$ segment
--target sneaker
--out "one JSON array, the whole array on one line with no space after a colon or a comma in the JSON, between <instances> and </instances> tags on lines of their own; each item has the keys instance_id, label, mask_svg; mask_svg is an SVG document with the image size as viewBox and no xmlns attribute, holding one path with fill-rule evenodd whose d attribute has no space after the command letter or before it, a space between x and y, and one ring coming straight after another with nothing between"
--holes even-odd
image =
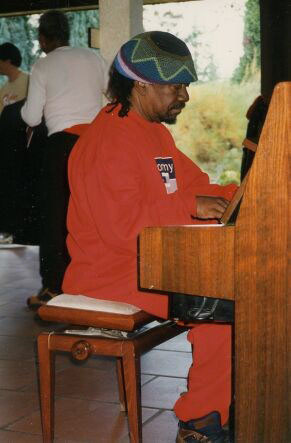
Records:
<instances>
[{"instance_id":1,"label":"sneaker","mask_svg":"<svg viewBox=\"0 0 291 443\"><path fill-rule=\"evenodd\" d=\"M0 232L0 245L5 245L14 243L13 242L13 238L12 234L6 233L8 232Z\"/></svg>"},{"instance_id":2,"label":"sneaker","mask_svg":"<svg viewBox=\"0 0 291 443\"><path fill-rule=\"evenodd\" d=\"M220 414L215 411L207 415L198 419L194 419L187 422L179 421L179 429L176 440L176 443L192 443L196 442L209 443L224 443L228 442L228 436L226 431L222 428L221 423Z\"/></svg>"},{"instance_id":3,"label":"sneaker","mask_svg":"<svg viewBox=\"0 0 291 443\"><path fill-rule=\"evenodd\" d=\"M30 309L35 310L36 310L43 305L44 305L53 298L58 295L62 293L60 292L55 292L51 291L47 288L42 288L37 294L33 295L27 299L27 305Z\"/></svg>"}]
</instances>

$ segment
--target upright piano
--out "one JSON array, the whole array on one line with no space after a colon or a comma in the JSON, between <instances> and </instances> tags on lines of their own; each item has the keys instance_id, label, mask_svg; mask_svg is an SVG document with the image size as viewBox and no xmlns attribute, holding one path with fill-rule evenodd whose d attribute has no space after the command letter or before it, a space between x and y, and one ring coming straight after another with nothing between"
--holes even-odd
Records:
<instances>
[{"instance_id":1,"label":"upright piano","mask_svg":"<svg viewBox=\"0 0 291 443\"><path fill-rule=\"evenodd\" d=\"M230 300L234 300L234 359L235 443L291 443L291 437L291 348L290 253L291 187L290 180L291 158L291 81L276 84L254 160L246 181L238 214L234 224L207 226L185 226L151 227L143 229L139 237L139 284L142 289L170 294L183 294Z\"/></svg>"}]
</instances>

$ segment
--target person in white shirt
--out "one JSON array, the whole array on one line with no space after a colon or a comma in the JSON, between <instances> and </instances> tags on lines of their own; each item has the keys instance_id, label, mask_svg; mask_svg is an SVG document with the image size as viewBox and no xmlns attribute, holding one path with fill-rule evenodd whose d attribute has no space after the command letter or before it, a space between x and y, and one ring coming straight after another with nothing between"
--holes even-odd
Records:
<instances>
[{"instance_id":1,"label":"person in white shirt","mask_svg":"<svg viewBox=\"0 0 291 443\"><path fill-rule=\"evenodd\" d=\"M24 99L27 95L28 83L29 75L19 69L22 61L22 57L20 52L18 48L10 42L7 42L0 45L0 75L4 75L8 77L8 81L0 89L0 114L5 106L16 102Z\"/></svg>"},{"instance_id":2,"label":"person in white shirt","mask_svg":"<svg viewBox=\"0 0 291 443\"><path fill-rule=\"evenodd\" d=\"M64 273L70 259L66 247L66 218L69 195L69 189L67 177L67 161L70 153L79 136L98 113L102 105L102 96L106 93L108 78L108 66L104 59L92 50L84 48L73 48L69 46L69 25L66 15L59 11L49 11L40 16L39 27L39 41L41 48L47 55L36 62L32 69L27 99L21 110L22 119L31 127L37 126L41 122L43 115L48 129L48 138L44 153L41 184L40 186L41 198L40 273L42 280L42 287L38 293L28 298L27 303L30 308L36 309L56 295L60 293Z\"/></svg>"}]
</instances>

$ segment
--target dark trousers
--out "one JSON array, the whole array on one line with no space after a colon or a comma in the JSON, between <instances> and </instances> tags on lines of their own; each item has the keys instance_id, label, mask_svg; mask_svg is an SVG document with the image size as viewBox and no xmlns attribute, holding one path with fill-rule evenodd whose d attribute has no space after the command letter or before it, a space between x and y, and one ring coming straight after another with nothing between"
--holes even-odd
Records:
<instances>
[{"instance_id":1,"label":"dark trousers","mask_svg":"<svg viewBox=\"0 0 291 443\"><path fill-rule=\"evenodd\" d=\"M63 132L58 132L48 137L43 159L43 164L40 189L41 194L40 209L40 274L42 278L42 284L44 288L48 288L55 292L61 292L61 289L64 273L70 260L66 245L66 238L67 234L66 221L67 211L70 192L69 188L67 172L67 167L69 155L79 136Z\"/></svg>"},{"instance_id":2,"label":"dark trousers","mask_svg":"<svg viewBox=\"0 0 291 443\"><path fill-rule=\"evenodd\" d=\"M0 215L0 231L10 233L15 237L15 232L18 226L23 223L22 218L22 211L20 210L23 199L21 194L23 187L23 166L26 153L26 124L21 120L20 111L24 101L20 101L10 105L5 106L0 116Z\"/></svg>"}]
</instances>

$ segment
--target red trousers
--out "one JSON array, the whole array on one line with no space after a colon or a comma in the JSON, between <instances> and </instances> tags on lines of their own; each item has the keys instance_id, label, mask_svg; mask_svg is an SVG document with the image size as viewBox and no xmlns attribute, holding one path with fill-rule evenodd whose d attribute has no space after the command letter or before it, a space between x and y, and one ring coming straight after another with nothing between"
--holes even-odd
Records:
<instances>
[{"instance_id":1,"label":"red trousers","mask_svg":"<svg viewBox=\"0 0 291 443\"><path fill-rule=\"evenodd\" d=\"M178 418L183 421L187 421L193 419L202 417L213 411L220 411L222 424L224 425L228 419L229 409L231 398L231 326L222 324L204 323L193 326L188 333L188 339L192 346L193 352L193 362L188 375L188 392L180 397L174 406L174 410ZM168 318L168 296L138 292L132 295L134 298L124 300L128 303L134 304L145 311L162 318Z\"/></svg>"},{"instance_id":2,"label":"red trousers","mask_svg":"<svg viewBox=\"0 0 291 443\"><path fill-rule=\"evenodd\" d=\"M213 411L220 411L222 424L225 424L228 419L229 409L231 398L231 325L204 323L193 326L188 333L188 339L192 346L193 354L193 362L188 374L188 392L179 398L174 406L174 410L178 418L183 421L187 421L193 419L202 417ZM144 293L140 292L136 294L135 301L129 300L128 303L135 304L144 310L162 318L167 318L168 308L168 297L160 295Z\"/></svg>"},{"instance_id":3,"label":"red trousers","mask_svg":"<svg viewBox=\"0 0 291 443\"><path fill-rule=\"evenodd\" d=\"M220 324L202 324L194 327L189 330L187 338L192 345L193 355L193 362L188 375L188 392L182 395L177 401L174 407L174 411L180 420L185 421L205 416L212 411L216 411L220 412L223 426L228 421L229 408L231 400L231 326Z\"/></svg>"}]
</instances>

